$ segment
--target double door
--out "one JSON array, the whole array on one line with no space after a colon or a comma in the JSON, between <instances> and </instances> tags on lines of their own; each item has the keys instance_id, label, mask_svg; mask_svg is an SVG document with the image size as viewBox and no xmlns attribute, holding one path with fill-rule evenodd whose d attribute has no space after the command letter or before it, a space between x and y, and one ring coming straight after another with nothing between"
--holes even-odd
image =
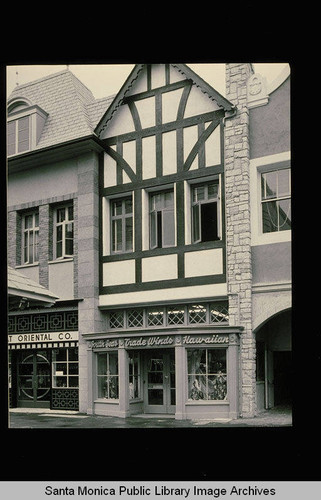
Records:
<instances>
[{"instance_id":1,"label":"double door","mask_svg":"<svg viewBox=\"0 0 321 500\"><path fill-rule=\"evenodd\" d=\"M17 383L18 393L18 407L41 407L50 408L50 402L51 378L50 374L51 365L48 351L44 350L34 352L26 352L20 353L17 369L18 385Z\"/></svg>"},{"instance_id":2,"label":"double door","mask_svg":"<svg viewBox=\"0 0 321 500\"><path fill-rule=\"evenodd\" d=\"M145 413L174 414L176 401L175 378L175 354L174 349L169 349L165 350L146 350L144 354L144 402L145 400L144 409Z\"/></svg>"}]
</instances>

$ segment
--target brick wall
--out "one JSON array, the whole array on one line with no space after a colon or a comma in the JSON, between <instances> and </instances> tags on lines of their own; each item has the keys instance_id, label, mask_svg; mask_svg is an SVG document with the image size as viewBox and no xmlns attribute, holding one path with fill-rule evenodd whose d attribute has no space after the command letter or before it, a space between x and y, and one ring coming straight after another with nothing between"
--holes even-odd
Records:
<instances>
[{"instance_id":1,"label":"brick wall","mask_svg":"<svg viewBox=\"0 0 321 500\"><path fill-rule=\"evenodd\" d=\"M225 177L226 201L227 274L229 298L230 322L233 325L243 326L244 331L241 335L240 348L240 414L245 417L254 416L256 412L255 393L256 388L255 373L255 338L252 332L252 299L251 295L252 285L251 244L250 209L250 176L249 161L250 157L249 144L249 111L247 105L247 89L246 84L253 71L249 63L231 63L226 65L226 98L238 107L235 116L225 120Z\"/></svg>"}]
</instances>

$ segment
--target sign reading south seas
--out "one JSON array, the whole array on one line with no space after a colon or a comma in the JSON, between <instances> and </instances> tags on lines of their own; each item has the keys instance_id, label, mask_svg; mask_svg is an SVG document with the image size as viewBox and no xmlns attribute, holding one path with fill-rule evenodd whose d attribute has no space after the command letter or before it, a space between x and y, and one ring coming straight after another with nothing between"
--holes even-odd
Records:
<instances>
[{"instance_id":1,"label":"sign reading south seas","mask_svg":"<svg viewBox=\"0 0 321 500\"><path fill-rule=\"evenodd\" d=\"M17 344L37 342L53 342L70 341L74 341L78 340L78 332L59 332L37 333L30 333L16 334L8 335L8 344Z\"/></svg>"}]
</instances>

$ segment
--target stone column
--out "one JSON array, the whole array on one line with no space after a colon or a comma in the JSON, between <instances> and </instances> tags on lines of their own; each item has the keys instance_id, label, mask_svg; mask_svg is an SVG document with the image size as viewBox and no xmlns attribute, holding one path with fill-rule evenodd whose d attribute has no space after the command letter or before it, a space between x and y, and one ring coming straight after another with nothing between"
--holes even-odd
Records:
<instances>
[{"instance_id":1,"label":"stone column","mask_svg":"<svg viewBox=\"0 0 321 500\"><path fill-rule=\"evenodd\" d=\"M244 330L240 337L240 415L244 417L252 417L256 414L255 349L255 338L252 332L252 300L251 296L252 284L250 208L250 161L249 138L249 111L247 105L247 81L253 72L252 65L248 63L228 63L226 67L226 98L236 106L236 115L225 120L224 143L225 163L226 233L227 270L230 316L230 326L242 326Z\"/></svg>"},{"instance_id":2,"label":"stone column","mask_svg":"<svg viewBox=\"0 0 321 500\"><path fill-rule=\"evenodd\" d=\"M122 341L119 346L118 353L118 359L119 381L119 412L118 416L124 418L129 415L129 371L128 354L126 350Z\"/></svg>"},{"instance_id":3,"label":"stone column","mask_svg":"<svg viewBox=\"0 0 321 500\"><path fill-rule=\"evenodd\" d=\"M75 217L77 221L78 247L78 296L81 300L78 307L79 315L79 410L83 412L92 411L92 401L89 401L88 395L92 392L88 390L93 381L94 374L88 371L88 355L94 355L87 352L87 341L81 336L85 333L103 332L105 325L105 317L98 308L99 292L99 228L98 155L92 152L78 158L78 202L75 206L78 212Z\"/></svg>"},{"instance_id":4,"label":"stone column","mask_svg":"<svg viewBox=\"0 0 321 500\"><path fill-rule=\"evenodd\" d=\"M185 407L186 397L186 390L187 376L186 369L185 352L185 348L180 338L177 341L178 345L175 346L175 374L176 396L176 406L175 419L182 420L186 419L186 411Z\"/></svg>"}]
</instances>

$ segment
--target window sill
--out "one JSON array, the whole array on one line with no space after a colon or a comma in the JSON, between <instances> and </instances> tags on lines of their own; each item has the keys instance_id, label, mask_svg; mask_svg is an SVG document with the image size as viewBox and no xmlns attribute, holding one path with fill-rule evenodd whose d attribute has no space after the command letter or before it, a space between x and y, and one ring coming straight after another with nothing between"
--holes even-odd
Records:
<instances>
[{"instance_id":1,"label":"window sill","mask_svg":"<svg viewBox=\"0 0 321 500\"><path fill-rule=\"evenodd\" d=\"M111 399L99 398L94 400L94 403L113 404L119 404L119 399Z\"/></svg>"},{"instance_id":2,"label":"window sill","mask_svg":"<svg viewBox=\"0 0 321 500\"><path fill-rule=\"evenodd\" d=\"M48 264L57 264L67 262L72 262L74 259L74 257L68 257L68 258L52 260L53 261L48 261Z\"/></svg>"},{"instance_id":3,"label":"window sill","mask_svg":"<svg viewBox=\"0 0 321 500\"><path fill-rule=\"evenodd\" d=\"M186 406L205 405L214 405L212 406L220 405L224 405L229 404L229 401L227 400L196 400L192 401L188 400L185 404L186 404Z\"/></svg>"},{"instance_id":4,"label":"window sill","mask_svg":"<svg viewBox=\"0 0 321 500\"><path fill-rule=\"evenodd\" d=\"M29 264L23 264L15 267L15 269L20 269L24 268L37 267L39 266L39 262L35 263Z\"/></svg>"}]
</instances>

